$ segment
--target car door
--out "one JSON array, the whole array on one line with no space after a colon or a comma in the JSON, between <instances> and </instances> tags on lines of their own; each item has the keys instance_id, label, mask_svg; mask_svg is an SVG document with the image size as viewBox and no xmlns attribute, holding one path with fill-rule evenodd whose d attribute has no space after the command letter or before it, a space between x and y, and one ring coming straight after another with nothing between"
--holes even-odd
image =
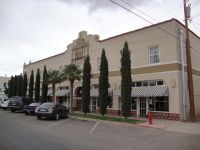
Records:
<instances>
[{"instance_id":1,"label":"car door","mask_svg":"<svg viewBox=\"0 0 200 150\"><path fill-rule=\"evenodd\" d=\"M62 105L58 103L56 105L56 109L60 116L61 117L63 117L63 112Z\"/></svg>"}]
</instances>

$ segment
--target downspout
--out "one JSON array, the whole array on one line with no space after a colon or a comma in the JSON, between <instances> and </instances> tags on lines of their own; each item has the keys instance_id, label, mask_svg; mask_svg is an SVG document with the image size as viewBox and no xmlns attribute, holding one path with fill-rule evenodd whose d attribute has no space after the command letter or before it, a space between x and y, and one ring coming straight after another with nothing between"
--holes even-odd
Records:
<instances>
[{"instance_id":1,"label":"downspout","mask_svg":"<svg viewBox=\"0 0 200 150\"><path fill-rule=\"evenodd\" d=\"M182 116L181 120L184 121L186 120L186 90L185 75L185 70L184 66L185 68L184 61L184 56L183 41L183 31L182 29L178 29L179 41L180 50L181 58L181 71L182 87L182 106L181 104L182 109L181 110Z\"/></svg>"}]
</instances>

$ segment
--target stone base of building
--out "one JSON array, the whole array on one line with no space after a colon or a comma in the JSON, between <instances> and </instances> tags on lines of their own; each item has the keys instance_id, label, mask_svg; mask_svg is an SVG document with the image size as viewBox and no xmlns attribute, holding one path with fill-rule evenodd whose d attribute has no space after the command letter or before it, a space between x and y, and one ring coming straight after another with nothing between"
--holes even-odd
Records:
<instances>
[{"instance_id":1,"label":"stone base of building","mask_svg":"<svg viewBox=\"0 0 200 150\"><path fill-rule=\"evenodd\" d=\"M154 120L155 119L159 119L174 120L180 120L180 115L178 114L173 113L159 112L152 112ZM122 116L122 112L119 110L109 110L111 109L107 110L107 114L109 115L118 116ZM136 111L131 111L131 116L135 117L137 116Z\"/></svg>"},{"instance_id":2,"label":"stone base of building","mask_svg":"<svg viewBox=\"0 0 200 150\"><path fill-rule=\"evenodd\" d=\"M175 113L171 113L161 112L152 112L153 118L158 119L174 120L180 120L180 115Z\"/></svg>"},{"instance_id":3,"label":"stone base of building","mask_svg":"<svg viewBox=\"0 0 200 150\"><path fill-rule=\"evenodd\" d=\"M153 118L156 119L160 119L171 120L175 120L179 121L180 119L180 115L175 113L158 112L157 112L152 112ZM115 110L107 109L107 115L118 116L122 116L122 114L121 110ZM136 117L137 116L136 111L132 111L130 112L132 117ZM96 113L99 113L99 109L97 109Z\"/></svg>"}]
</instances>

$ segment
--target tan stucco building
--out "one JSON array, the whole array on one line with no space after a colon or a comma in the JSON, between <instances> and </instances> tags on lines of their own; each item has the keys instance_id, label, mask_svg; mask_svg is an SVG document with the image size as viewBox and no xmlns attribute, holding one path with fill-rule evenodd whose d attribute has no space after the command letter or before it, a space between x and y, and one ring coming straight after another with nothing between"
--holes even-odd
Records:
<instances>
[{"instance_id":1,"label":"tan stucco building","mask_svg":"<svg viewBox=\"0 0 200 150\"><path fill-rule=\"evenodd\" d=\"M127 40L131 54L132 88L132 96L131 109L132 115L139 116L145 116L150 108L151 109L155 118L178 120L182 119L184 115L188 116L189 111L188 92L184 92L183 86L184 80L187 88L187 73L182 73L181 64L181 43L183 47L184 63L186 65L184 42L181 42L181 38L179 31L183 30L182 39L185 40L185 34L184 25L175 19L172 19L167 21L118 35L102 40L100 40L98 35L87 34L87 32L83 31L78 34L78 38L68 45L66 51L57 55L35 62L24 65L24 72L27 72L29 78L32 69L35 74L38 67L42 74L43 68L45 64L48 69L62 70L64 66L72 62L78 65L82 69L85 56L89 54L92 69L91 86L91 101L90 105L93 112L98 111L98 83L100 59L102 49L104 48L107 56L109 68L109 82L110 86L109 91L109 96L108 114L120 115L121 104L120 97L120 88L121 78L120 69L121 65L120 62L121 56L120 52L124 46L124 42ZM194 91L196 115L200 116L200 48L200 38L190 30L191 50L193 71ZM56 92L57 100L64 101L69 99L69 84L67 81L57 85L58 89ZM81 82L76 82L74 90L74 107L79 110L80 109L81 89ZM185 103L184 105L184 98L186 98Z\"/></svg>"},{"instance_id":2,"label":"tan stucco building","mask_svg":"<svg viewBox=\"0 0 200 150\"><path fill-rule=\"evenodd\" d=\"M4 84L5 82L7 87L8 87L8 82L10 79L10 77L4 76L0 76L0 100L2 98L6 98L7 96L4 91L5 91Z\"/></svg>"}]
</instances>

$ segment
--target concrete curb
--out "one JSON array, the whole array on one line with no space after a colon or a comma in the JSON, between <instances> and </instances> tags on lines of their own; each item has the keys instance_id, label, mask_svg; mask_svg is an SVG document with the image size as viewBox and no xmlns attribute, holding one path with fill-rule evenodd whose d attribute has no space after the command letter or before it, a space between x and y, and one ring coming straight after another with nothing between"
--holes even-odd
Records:
<instances>
[{"instance_id":1,"label":"concrete curb","mask_svg":"<svg viewBox=\"0 0 200 150\"><path fill-rule=\"evenodd\" d=\"M78 119L79 120L84 121L88 120L86 121L98 121L102 123L111 124L119 125L123 126L121 125L126 126L131 126L129 127L133 126L131 127L135 126L149 128L161 129L165 129L165 126L163 125L159 125L153 124L151 125L147 124L147 122L135 124L128 123L122 122L117 122L111 121L101 120L88 118L84 118L75 116L70 116L70 118Z\"/></svg>"}]
</instances>

